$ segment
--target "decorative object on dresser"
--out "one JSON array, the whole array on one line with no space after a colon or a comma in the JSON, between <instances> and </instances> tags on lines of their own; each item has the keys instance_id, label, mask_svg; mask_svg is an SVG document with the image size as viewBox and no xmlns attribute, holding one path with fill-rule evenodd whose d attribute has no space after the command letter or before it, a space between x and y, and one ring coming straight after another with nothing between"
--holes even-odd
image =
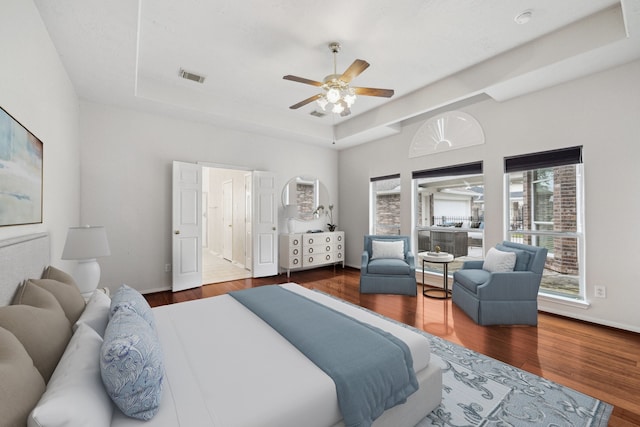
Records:
<instances>
[{"instance_id":1,"label":"decorative object on dresser","mask_svg":"<svg viewBox=\"0 0 640 427\"><path fill-rule=\"evenodd\" d=\"M328 212L329 219L329 223L327 224L328 230L332 232L336 230L337 225L333 223L333 211L334 205L332 204L330 204L328 208L329 208L329 214Z\"/></svg>"},{"instance_id":2,"label":"decorative object on dresser","mask_svg":"<svg viewBox=\"0 0 640 427\"><path fill-rule=\"evenodd\" d=\"M345 237L343 231L334 231L332 232L299 233L285 234L281 234L279 244L280 252L279 256L281 268L286 271L289 278L291 270L306 268L312 268L332 264L342 263L344 269L344 241Z\"/></svg>"},{"instance_id":3,"label":"decorative object on dresser","mask_svg":"<svg viewBox=\"0 0 640 427\"><path fill-rule=\"evenodd\" d=\"M78 227L70 227L68 231L67 237L61 258L65 260L79 260L73 275L73 276L80 291L85 299L89 298L98 285L100 278L100 267L95 258L111 255L104 226L86 226Z\"/></svg>"},{"instance_id":4,"label":"decorative object on dresser","mask_svg":"<svg viewBox=\"0 0 640 427\"><path fill-rule=\"evenodd\" d=\"M295 229L295 221L294 221L297 216L297 206L293 204L287 204L284 208L284 215L287 220L287 228L289 233L293 233Z\"/></svg>"}]
</instances>

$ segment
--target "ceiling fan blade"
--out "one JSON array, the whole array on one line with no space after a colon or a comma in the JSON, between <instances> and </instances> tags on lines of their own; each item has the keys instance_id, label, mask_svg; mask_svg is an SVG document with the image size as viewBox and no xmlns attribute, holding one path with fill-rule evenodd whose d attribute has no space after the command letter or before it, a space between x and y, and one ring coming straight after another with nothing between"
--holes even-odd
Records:
<instances>
[{"instance_id":1,"label":"ceiling fan blade","mask_svg":"<svg viewBox=\"0 0 640 427\"><path fill-rule=\"evenodd\" d=\"M368 68L370 64L365 61L360 59L356 59L342 75L339 79L346 83L350 82L356 77Z\"/></svg>"},{"instance_id":2,"label":"ceiling fan blade","mask_svg":"<svg viewBox=\"0 0 640 427\"><path fill-rule=\"evenodd\" d=\"M322 96L321 94L317 94L304 100L300 102L289 107L291 109L297 109L314 101L318 99Z\"/></svg>"},{"instance_id":3,"label":"ceiling fan blade","mask_svg":"<svg viewBox=\"0 0 640 427\"><path fill-rule=\"evenodd\" d=\"M304 78L291 75L285 75L282 79L298 82L305 84L306 84L319 87L323 85L323 83L321 82L316 81Z\"/></svg>"},{"instance_id":4,"label":"ceiling fan blade","mask_svg":"<svg viewBox=\"0 0 640 427\"><path fill-rule=\"evenodd\" d=\"M394 94L394 90L390 89L367 88L365 87L351 87L357 95L371 96L384 97L391 98Z\"/></svg>"}]
</instances>

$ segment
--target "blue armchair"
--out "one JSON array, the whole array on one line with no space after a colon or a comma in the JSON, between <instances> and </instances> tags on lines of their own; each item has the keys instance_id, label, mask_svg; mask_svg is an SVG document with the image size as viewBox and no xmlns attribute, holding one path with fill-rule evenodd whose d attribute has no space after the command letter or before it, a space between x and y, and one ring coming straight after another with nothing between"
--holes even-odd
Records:
<instances>
[{"instance_id":1,"label":"blue armchair","mask_svg":"<svg viewBox=\"0 0 640 427\"><path fill-rule=\"evenodd\" d=\"M361 260L360 293L375 293L402 294L416 296L417 292L415 269L415 258L410 249L409 236L364 235L364 249Z\"/></svg>"},{"instance_id":2,"label":"blue armchair","mask_svg":"<svg viewBox=\"0 0 640 427\"><path fill-rule=\"evenodd\" d=\"M454 273L453 278L452 301L478 324L483 325L504 325L508 324L537 325L538 320L537 303L538 292L547 255L547 249L505 241L495 246L499 251L516 253L516 263L513 271L507 272L490 272L483 269L483 261L468 261L463 264L462 268Z\"/></svg>"}]
</instances>

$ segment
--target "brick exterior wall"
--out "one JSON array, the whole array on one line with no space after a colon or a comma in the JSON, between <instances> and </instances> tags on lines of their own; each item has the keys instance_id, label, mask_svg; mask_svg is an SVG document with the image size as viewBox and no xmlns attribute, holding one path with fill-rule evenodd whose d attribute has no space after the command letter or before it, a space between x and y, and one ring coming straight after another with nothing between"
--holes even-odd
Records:
<instances>
[{"instance_id":1,"label":"brick exterior wall","mask_svg":"<svg viewBox=\"0 0 640 427\"><path fill-rule=\"evenodd\" d=\"M314 204L314 185L310 184L298 183L296 185L296 202L298 206L299 218L307 220L313 219L313 213L317 207Z\"/></svg>"},{"instance_id":2,"label":"brick exterior wall","mask_svg":"<svg viewBox=\"0 0 640 427\"><path fill-rule=\"evenodd\" d=\"M552 209L553 231L577 231L576 192L576 171L574 165L570 165L553 168L553 201L547 208ZM563 238L556 237L548 239L551 243L546 245L554 257L548 257L545 267L553 271L565 274L577 275L579 271L578 264L578 250L576 238ZM523 189L523 225L525 230L532 230L531 219L531 192L533 177L533 172L528 172L524 174ZM531 236L525 236L524 243L531 244Z\"/></svg>"},{"instance_id":3,"label":"brick exterior wall","mask_svg":"<svg viewBox=\"0 0 640 427\"><path fill-rule=\"evenodd\" d=\"M375 234L380 235L395 235L400 234L400 194L385 194L376 196L376 229Z\"/></svg>"}]
</instances>

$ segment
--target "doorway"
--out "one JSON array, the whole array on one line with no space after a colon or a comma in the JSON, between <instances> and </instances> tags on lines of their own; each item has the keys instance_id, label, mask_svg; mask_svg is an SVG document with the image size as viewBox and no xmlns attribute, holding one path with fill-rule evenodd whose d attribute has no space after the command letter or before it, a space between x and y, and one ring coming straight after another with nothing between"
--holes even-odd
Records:
<instances>
[{"instance_id":1,"label":"doorway","mask_svg":"<svg viewBox=\"0 0 640 427\"><path fill-rule=\"evenodd\" d=\"M247 224L251 221L247 217L251 207L246 205L250 199L247 194L251 195L251 172L247 171L203 166L203 192L202 196L203 206L203 234L202 263L203 268L202 277L203 284L209 284L252 277L251 264L245 262L252 257L246 254L251 253L251 245L247 244L246 233Z\"/></svg>"}]
</instances>

